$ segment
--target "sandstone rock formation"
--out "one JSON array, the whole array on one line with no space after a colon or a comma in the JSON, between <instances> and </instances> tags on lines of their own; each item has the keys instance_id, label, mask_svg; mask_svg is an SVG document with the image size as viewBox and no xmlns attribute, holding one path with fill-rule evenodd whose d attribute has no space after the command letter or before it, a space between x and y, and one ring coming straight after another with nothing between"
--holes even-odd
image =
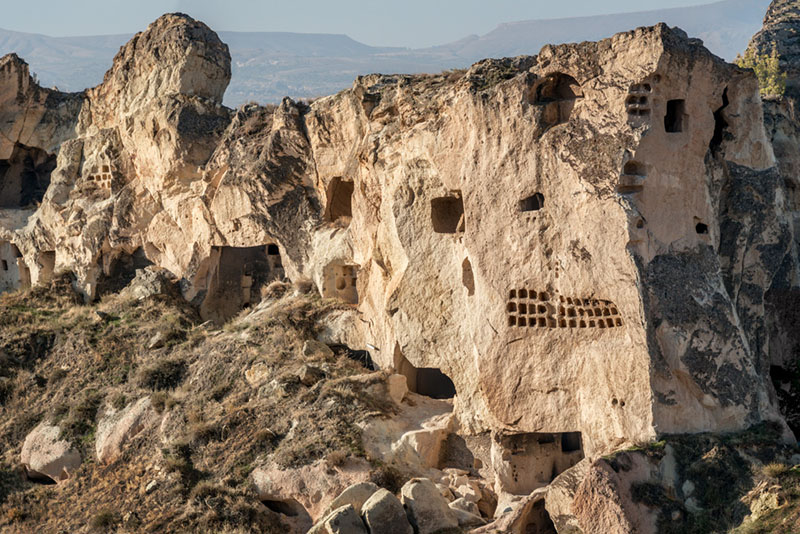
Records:
<instances>
[{"instance_id":1,"label":"sandstone rock formation","mask_svg":"<svg viewBox=\"0 0 800 534\"><path fill-rule=\"evenodd\" d=\"M0 214L0 289L47 282L56 270L72 270L87 301L122 287L148 264L169 272L204 318L220 323L268 296L271 282L281 279L313 284L323 297L341 300L341 309L323 334L325 341L367 351L375 366L403 375L410 395L432 397L444 407L435 425L402 427L404 387L390 386L400 414L395 428L378 427L376 449L422 468L467 467L494 481L501 513L582 460L669 433L738 430L766 420L782 424L784 440L793 437L782 416L769 369L794 358L800 330L790 313L798 296L798 207L793 150L800 136L790 112L768 111L766 124L754 74L721 61L681 31L661 25L622 33L599 42L545 47L538 56L483 61L461 74L359 77L350 90L306 104L285 99L278 107L245 106L234 111L220 105L231 71L227 48L208 27L182 14L164 15L122 49L101 85L80 95L58 95L38 88L16 57L3 58L0 101L22 102L0 107L4 182L38 172L57 149L59 158L39 207L32 212L21 198ZM327 498L344 489L316 472L290 474L268 469L254 473L263 500L281 500L278 486L303 486L313 477ZM301 504L316 519L328 502L309 499ZM466 482L458 497L482 501L475 486ZM767 18L779 24L784 2L775 2ZM264 375L254 366L244 373L256 388ZM545 515L543 500L525 503ZM448 526L458 523L444 500ZM30 123L21 113L39 109Z\"/></svg>"}]
</instances>

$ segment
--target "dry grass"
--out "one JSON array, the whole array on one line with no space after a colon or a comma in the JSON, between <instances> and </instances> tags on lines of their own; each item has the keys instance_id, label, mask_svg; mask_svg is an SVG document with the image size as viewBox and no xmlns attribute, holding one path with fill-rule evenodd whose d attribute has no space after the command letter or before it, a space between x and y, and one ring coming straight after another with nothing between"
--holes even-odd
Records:
<instances>
[{"instance_id":1,"label":"dry grass","mask_svg":"<svg viewBox=\"0 0 800 534\"><path fill-rule=\"evenodd\" d=\"M790 467L784 463L778 462L772 462L762 467L762 474L767 477L773 478L777 478L789 471Z\"/></svg>"},{"instance_id":2,"label":"dry grass","mask_svg":"<svg viewBox=\"0 0 800 534\"><path fill-rule=\"evenodd\" d=\"M258 466L271 461L283 466L298 466L321 460L334 467L350 456L363 455L357 423L367 414L392 410L385 400L372 394L369 387L381 377L361 377L367 370L344 356L322 361L302 355L303 343L315 334L319 317L335 308L335 303L297 293L282 285L271 288L271 306L234 320L221 330L208 330L186 303L164 297L137 302L112 295L89 307L78 303L66 282L47 291L25 292L0 296L0 352L10 363L3 367L0 416L0 532L77 532L89 525L128 532L283 532L279 516L262 505L250 491L249 474ZM15 472L24 436L43 418L61 424L63 433L79 446L85 461L71 479L57 487L30 484ZM165 435L153 424L127 445L121 459L107 466L94 462L94 436L98 415L106 403L117 410L148 395L160 416L174 422ZM301 383L295 373L305 363L324 367L326 377L309 388ZM255 363L265 367L269 375L262 385L253 388L244 378L244 371ZM145 349L154 333L169 331L171 341L156 350ZM159 483L148 494L143 488L154 479ZM110 509L119 515L102 514ZM379 475L391 483L392 476Z\"/></svg>"}]
</instances>

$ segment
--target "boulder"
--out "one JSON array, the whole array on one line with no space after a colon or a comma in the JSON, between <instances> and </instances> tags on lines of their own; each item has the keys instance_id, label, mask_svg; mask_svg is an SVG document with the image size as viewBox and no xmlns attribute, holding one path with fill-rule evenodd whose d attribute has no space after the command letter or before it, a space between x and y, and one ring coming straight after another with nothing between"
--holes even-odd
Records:
<instances>
[{"instance_id":1,"label":"boulder","mask_svg":"<svg viewBox=\"0 0 800 534\"><path fill-rule=\"evenodd\" d=\"M574 466L560 474L548 485L545 504L547 511L558 530L568 532L579 529L578 519L573 515L572 508L573 500L578 487L586 475L591 465L590 459L584 459Z\"/></svg>"},{"instance_id":2,"label":"boulder","mask_svg":"<svg viewBox=\"0 0 800 534\"><path fill-rule=\"evenodd\" d=\"M648 462L643 456L623 452L616 455L615 462L623 467L616 469L603 459L596 460L589 468L586 475L578 487L571 507L579 525L584 534L604 534L610 532L622 534L656 534L656 517L655 512L642 504L632 500L630 488L634 483L649 482L651 472Z\"/></svg>"},{"instance_id":3,"label":"boulder","mask_svg":"<svg viewBox=\"0 0 800 534\"><path fill-rule=\"evenodd\" d=\"M424 478L416 478L407 482L401 489L402 503L406 510L407 516L416 534L431 534L443 529L454 528L459 526L455 512L449 508L448 504L436 486L431 480Z\"/></svg>"},{"instance_id":4,"label":"boulder","mask_svg":"<svg viewBox=\"0 0 800 534\"><path fill-rule=\"evenodd\" d=\"M174 284L170 279L167 271L151 267L141 269L137 269L133 280L120 292L122 296L143 300L151 296L171 294L175 295L177 291Z\"/></svg>"},{"instance_id":5,"label":"boulder","mask_svg":"<svg viewBox=\"0 0 800 534\"><path fill-rule=\"evenodd\" d=\"M474 514L460 509L452 509L458 522L458 526L466 528L469 527L476 527L481 526L486 524L486 521L479 515Z\"/></svg>"},{"instance_id":6,"label":"boulder","mask_svg":"<svg viewBox=\"0 0 800 534\"><path fill-rule=\"evenodd\" d=\"M150 396L140 399L118 412L114 411L106 412L98 424L97 428L95 446L98 461L102 463L111 463L121 455L124 445L145 428L147 424L155 421L157 414L152 410Z\"/></svg>"},{"instance_id":7,"label":"boulder","mask_svg":"<svg viewBox=\"0 0 800 534\"><path fill-rule=\"evenodd\" d=\"M413 530L407 518L406 513L399 499L386 489L378 489L364 504L362 508L362 514L370 534L413 534Z\"/></svg>"},{"instance_id":8,"label":"boulder","mask_svg":"<svg viewBox=\"0 0 800 534\"><path fill-rule=\"evenodd\" d=\"M470 513L474 515L480 516L480 511L476 503L467 499L463 497L459 497L461 498L456 499L449 503L450 508L456 510L461 510Z\"/></svg>"},{"instance_id":9,"label":"boulder","mask_svg":"<svg viewBox=\"0 0 800 534\"><path fill-rule=\"evenodd\" d=\"M393 374L388 376L386 382L389 396L394 403L400 405L408 391L407 380L405 376L398 374Z\"/></svg>"},{"instance_id":10,"label":"boulder","mask_svg":"<svg viewBox=\"0 0 800 534\"><path fill-rule=\"evenodd\" d=\"M337 509L349 504L360 514L363 504L376 492L381 488L371 482L359 482L348 487L341 493L329 504L327 510L322 514L325 516Z\"/></svg>"},{"instance_id":11,"label":"boulder","mask_svg":"<svg viewBox=\"0 0 800 534\"><path fill-rule=\"evenodd\" d=\"M435 468L439 463L440 453L443 445L450 433L447 428L426 428L405 433L392 447L394 455L397 460L410 465L417 465L428 468Z\"/></svg>"},{"instance_id":12,"label":"boulder","mask_svg":"<svg viewBox=\"0 0 800 534\"><path fill-rule=\"evenodd\" d=\"M555 534L556 530L546 511L544 499L545 489L537 489L531 494L513 502L491 523L472 531L472 534L528 534L532 532L546 534ZM616 531L609 531L605 534L616 534Z\"/></svg>"},{"instance_id":13,"label":"boulder","mask_svg":"<svg viewBox=\"0 0 800 534\"><path fill-rule=\"evenodd\" d=\"M319 523L309 530L308 534L368 534L364 524L352 505L345 505L333 511Z\"/></svg>"},{"instance_id":14,"label":"boulder","mask_svg":"<svg viewBox=\"0 0 800 534\"><path fill-rule=\"evenodd\" d=\"M272 371L269 365L263 362L256 362L251 365L244 373L246 380L250 386L256 388L260 386L272 376Z\"/></svg>"},{"instance_id":15,"label":"boulder","mask_svg":"<svg viewBox=\"0 0 800 534\"><path fill-rule=\"evenodd\" d=\"M298 502L315 522L326 516L335 508L328 506L349 487L368 480L372 467L366 460L350 457L332 470L324 460L303 467L285 469L271 462L252 471L251 478L260 500L267 501ZM364 496L362 502L369 496Z\"/></svg>"},{"instance_id":16,"label":"boulder","mask_svg":"<svg viewBox=\"0 0 800 534\"><path fill-rule=\"evenodd\" d=\"M81 457L78 451L74 449L68 441L60 438L61 427L42 422L29 433L24 442L21 453L21 461L28 477L34 480L51 480L55 482L66 480L81 464Z\"/></svg>"},{"instance_id":17,"label":"boulder","mask_svg":"<svg viewBox=\"0 0 800 534\"><path fill-rule=\"evenodd\" d=\"M302 351L304 357L316 360L327 360L334 357L334 353L330 347L324 343L314 340L308 340L304 343Z\"/></svg>"},{"instance_id":18,"label":"boulder","mask_svg":"<svg viewBox=\"0 0 800 534\"><path fill-rule=\"evenodd\" d=\"M311 386L323 378L325 374L320 368L308 365L303 365L298 372L298 377L301 383L307 386Z\"/></svg>"}]
</instances>

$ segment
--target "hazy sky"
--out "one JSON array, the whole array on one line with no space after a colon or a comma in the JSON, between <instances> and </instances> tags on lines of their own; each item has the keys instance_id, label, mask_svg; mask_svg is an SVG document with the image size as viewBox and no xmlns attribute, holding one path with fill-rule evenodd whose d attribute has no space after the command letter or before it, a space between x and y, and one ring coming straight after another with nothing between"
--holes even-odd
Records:
<instances>
[{"instance_id":1,"label":"hazy sky","mask_svg":"<svg viewBox=\"0 0 800 534\"><path fill-rule=\"evenodd\" d=\"M302 0L298 2L262 0L2 0L2 14L0 25L4 29L58 36L132 33L144 29L147 24L165 12L182 11L205 22L215 30L258 31L285 31L311 33L342 33L369 45L420 47L449 42L471 34L485 34L501 22L605 14L705 4L710 0L559 0L349 0Z\"/></svg>"}]
</instances>

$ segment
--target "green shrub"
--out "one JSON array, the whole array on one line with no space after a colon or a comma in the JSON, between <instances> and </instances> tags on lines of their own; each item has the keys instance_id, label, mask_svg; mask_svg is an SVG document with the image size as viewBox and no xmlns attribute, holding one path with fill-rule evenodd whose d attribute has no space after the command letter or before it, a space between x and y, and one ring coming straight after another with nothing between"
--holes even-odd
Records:
<instances>
[{"instance_id":1,"label":"green shrub","mask_svg":"<svg viewBox=\"0 0 800 534\"><path fill-rule=\"evenodd\" d=\"M738 55L735 62L739 67L753 69L758 79L760 90L762 96L781 96L785 93L787 74L780 71L779 63L780 57L777 52L776 44L773 41L771 54L760 54L752 48L748 48L743 56Z\"/></svg>"}]
</instances>

